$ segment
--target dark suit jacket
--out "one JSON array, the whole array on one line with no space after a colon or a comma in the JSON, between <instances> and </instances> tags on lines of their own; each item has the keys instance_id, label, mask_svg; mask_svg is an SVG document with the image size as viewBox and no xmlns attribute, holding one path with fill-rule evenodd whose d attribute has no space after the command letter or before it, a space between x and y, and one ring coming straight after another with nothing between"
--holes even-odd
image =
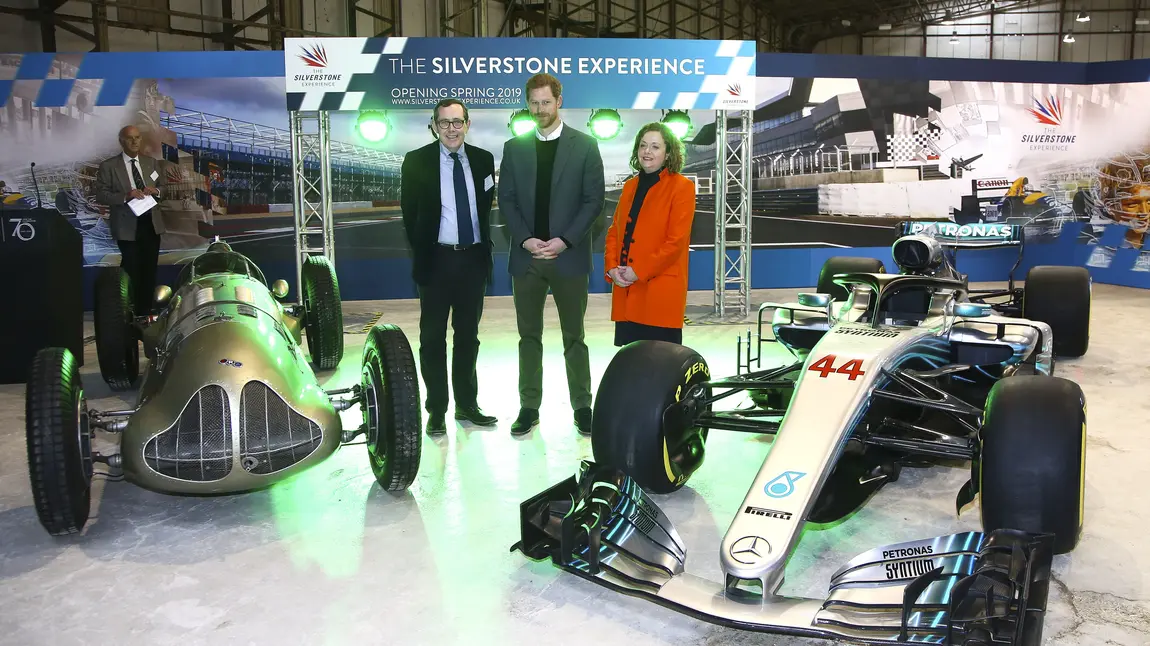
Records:
<instances>
[{"instance_id":1,"label":"dark suit jacket","mask_svg":"<svg viewBox=\"0 0 1150 646\"><path fill-rule=\"evenodd\" d=\"M98 168L94 191L97 202L109 207L109 227L112 237L117 240L132 241L136 240L136 231L137 217L126 204L129 199L128 194L133 188L121 152L116 155L101 162ZM163 200L166 181L165 173L156 159L139 154L138 159L143 181L147 187L155 187L160 190L160 195L154 196L158 203ZM151 217L155 232L159 235L166 232L161 205L157 204L150 212L140 217ZM151 179L154 171L157 175L156 180Z\"/></svg>"},{"instance_id":2,"label":"dark suit jacket","mask_svg":"<svg viewBox=\"0 0 1150 646\"><path fill-rule=\"evenodd\" d=\"M401 178L401 207L406 235L413 254L413 278L417 284L426 284L430 278L435 247L438 242L441 215L440 158L441 144L436 141L406 154L402 165ZM492 263L491 255L490 213L495 194L494 179L494 156L487 150L465 143L464 148L470 167L475 189L479 230L489 274ZM491 187L484 190L489 181Z\"/></svg>"},{"instance_id":3,"label":"dark suit jacket","mask_svg":"<svg viewBox=\"0 0 1150 646\"><path fill-rule=\"evenodd\" d=\"M604 168L597 141L564 121L552 174L549 222L551 236L565 239L571 246L557 257L556 267L560 275L571 276L590 273L592 265L592 227L602 214L605 190ZM501 163L498 188L500 213L510 236L509 271L512 275L523 276L533 257L521 244L532 235L535 218L536 152L536 135L534 130L506 142Z\"/></svg>"}]
</instances>

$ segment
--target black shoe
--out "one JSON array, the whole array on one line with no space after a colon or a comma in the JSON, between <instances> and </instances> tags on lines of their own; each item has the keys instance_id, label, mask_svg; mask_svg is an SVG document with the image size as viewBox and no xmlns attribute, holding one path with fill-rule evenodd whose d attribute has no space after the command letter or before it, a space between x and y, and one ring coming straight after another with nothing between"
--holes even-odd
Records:
<instances>
[{"instance_id":1,"label":"black shoe","mask_svg":"<svg viewBox=\"0 0 1150 646\"><path fill-rule=\"evenodd\" d=\"M426 433L430 436L436 436L443 435L447 432L444 413L430 413L426 428Z\"/></svg>"},{"instance_id":2,"label":"black shoe","mask_svg":"<svg viewBox=\"0 0 1150 646\"><path fill-rule=\"evenodd\" d=\"M582 435L590 435L592 431L592 409L589 407L585 407L576 410L574 415L576 428Z\"/></svg>"},{"instance_id":3,"label":"black shoe","mask_svg":"<svg viewBox=\"0 0 1150 646\"><path fill-rule=\"evenodd\" d=\"M498 420L495 416L487 415L477 406L472 406L464 407L456 406L455 411L455 419L470 422L479 426L493 426L497 424Z\"/></svg>"},{"instance_id":4,"label":"black shoe","mask_svg":"<svg viewBox=\"0 0 1150 646\"><path fill-rule=\"evenodd\" d=\"M517 419L513 423L511 427L511 435L522 435L531 431L539 422L539 413L537 409L522 408Z\"/></svg>"}]
</instances>

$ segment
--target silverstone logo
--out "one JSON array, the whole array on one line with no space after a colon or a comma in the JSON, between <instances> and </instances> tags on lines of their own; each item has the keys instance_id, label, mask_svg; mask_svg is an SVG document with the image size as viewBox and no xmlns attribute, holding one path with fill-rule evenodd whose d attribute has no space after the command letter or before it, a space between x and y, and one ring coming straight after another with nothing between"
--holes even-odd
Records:
<instances>
[{"instance_id":1,"label":"silverstone logo","mask_svg":"<svg viewBox=\"0 0 1150 646\"><path fill-rule=\"evenodd\" d=\"M322 45L315 45L311 48L301 47L302 54L297 56L308 66L318 68L326 68L328 64L326 50Z\"/></svg>"},{"instance_id":2,"label":"silverstone logo","mask_svg":"<svg viewBox=\"0 0 1150 646\"><path fill-rule=\"evenodd\" d=\"M293 79L300 87L319 88L334 88L342 79L342 74L318 71L328 69L329 61L326 51L322 44L306 47L300 47L301 54L296 55L308 67L317 71L294 74Z\"/></svg>"},{"instance_id":3,"label":"silverstone logo","mask_svg":"<svg viewBox=\"0 0 1150 646\"><path fill-rule=\"evenodd\" d=\"M1034 100L1035 107L1027 109L1028 111L1036 120L1040 124L1052 126L1059 126L1062 122L1062 109L1060 100L1057 97L1049 96L1043 102L1036 98Z\"/></svg>"},{"instance_id":4,"label":"silverstone logo","mask_svg":"<svg viewBox=\"0 0 1150 646\"><path fill-rule=\"evenodd\" d=\"M1005 224L960 224L946 222L938 223L930 223L914 222L910 228L909 234L930 233L949 237L966 238L1009 238L1012 233L1012 226Z\"/></svg>"}]
</instances>

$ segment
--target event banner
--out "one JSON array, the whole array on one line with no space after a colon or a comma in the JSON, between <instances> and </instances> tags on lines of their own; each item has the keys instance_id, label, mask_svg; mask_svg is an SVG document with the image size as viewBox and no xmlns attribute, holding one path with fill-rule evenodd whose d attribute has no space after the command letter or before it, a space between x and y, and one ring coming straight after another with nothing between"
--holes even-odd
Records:
<instances>
[{"instance_id":1,"label":"event banner","mask_svg":"<svg viewBox=\"0 0 1150 646\"><path fill-rule=\"evenodd\" d=\"M553 39L413 38L320 38L284 39L287 109L301 111L336 111L429 108L445 98L458 98L474 108L516 108L526 106L524 83L535 73L549 73L562 81L565 108L749 110L755 107L756 50L754 41L679 40L670 48L666 41L637 39Z\"/></svg>"}]
</instances>

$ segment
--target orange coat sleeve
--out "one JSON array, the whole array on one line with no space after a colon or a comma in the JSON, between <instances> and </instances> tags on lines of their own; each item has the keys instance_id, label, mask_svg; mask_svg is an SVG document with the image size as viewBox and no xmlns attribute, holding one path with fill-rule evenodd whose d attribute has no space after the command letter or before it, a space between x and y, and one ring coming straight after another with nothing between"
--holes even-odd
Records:
<instances>
[{"instance_id":1,"label":"orange coat sleeve","mask_svg":"<svg viewBox=\"0 0 1150 646\"><path fill-rule=\"evenodd\" d=\"M621 218L626 218L630 209L630 200L626 199L626 190L624 190L616 207L605 241L604 270L604 277L607 282L613 282L606 273L619 265L619 257L621 250L621 245L619 229L626 224Z\"/></svg>"},{"instance_id":2,"label":"orange coat sleeve","mask_svg":"<svg viewBox=\"0 0 1150 646\"><path fill-rule=\"evenodd\" d=\"M651 256L633 261L630 264L640 282L645 282L667 270L686 249L689 245L696 202L694 183L682 177L684 181L679 181L672 196L665 238L655 252Z\"/></svg>"}]
</instances>

